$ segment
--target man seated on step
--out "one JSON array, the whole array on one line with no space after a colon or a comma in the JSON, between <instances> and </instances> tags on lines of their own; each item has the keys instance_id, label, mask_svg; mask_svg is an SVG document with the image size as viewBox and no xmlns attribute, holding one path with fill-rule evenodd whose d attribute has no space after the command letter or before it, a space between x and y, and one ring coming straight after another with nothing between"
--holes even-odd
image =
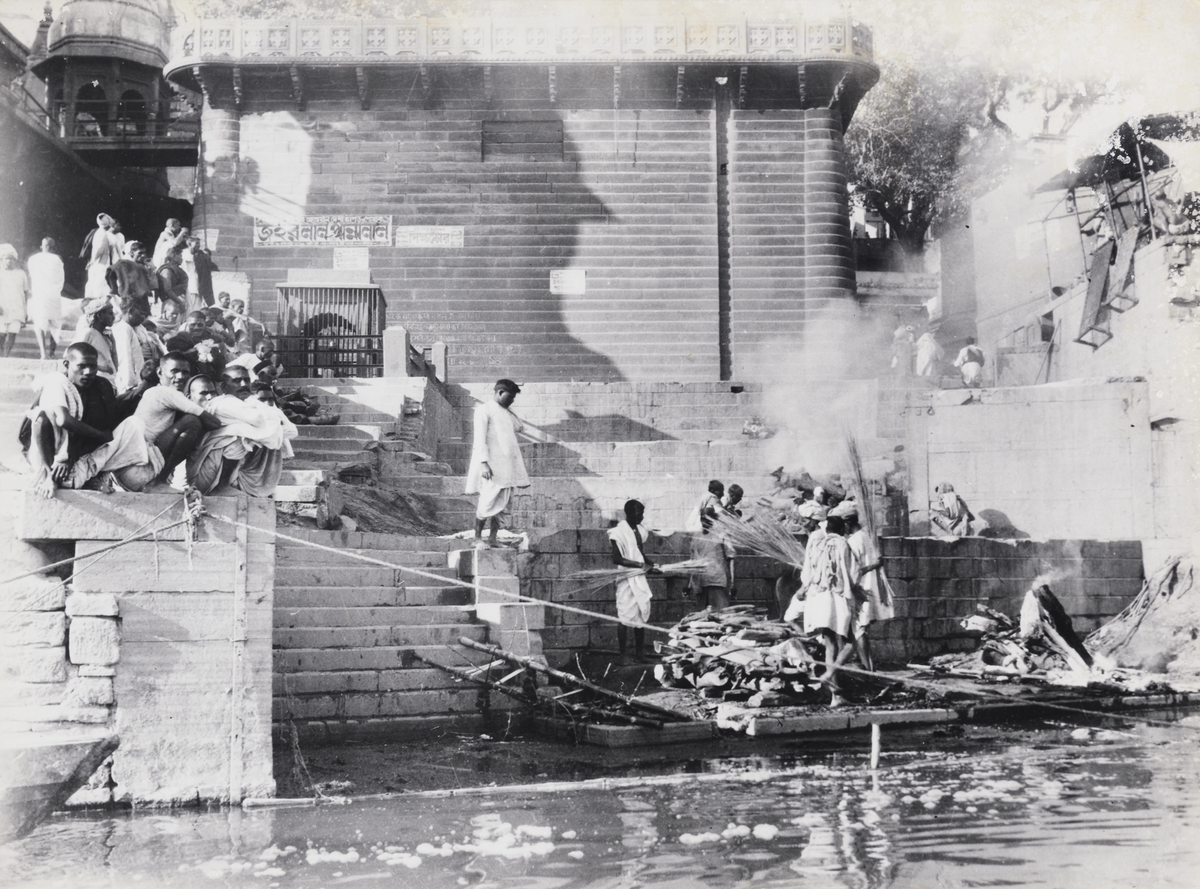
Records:
<instances>
[{"instance_id":1,"label":"man seated on step","mask_svg":"<svg viewBox=\"0 0 1200 889\"><path fill-rule=\"evenodd\" d=\"M28 413L28 440L24 427L20 437L34 475L33 492L44 500L53 497L55 490L69 480L74 465L81 457L113 439L112 433L120 421L121 412L113 385L98 375L98 354L88 343L74 343L67 348L62 371L42 376L35 384L39 397Z\"/></svg>"},{"instance_id":2,"label":"man seated on step","mask_svg":"<svg viewBox=\"0 0 1200 889\"><path fill-rule=\"evenodd\" d=\"M102 489L111 490L116 487L131 491L142 491L167 486L175 470L198 446L205 432L219 428L221 423L215 416L187 398L184 391L191 370L187 355L170 351L160 359L158 371L159 384L146 390L133 415L121 423L113 432L113 440L80 459L73 468L70 486L78 488L104 472Z\"/></svg>"},{"instance_id":3,"label":"man seated on step","mask_svg":"<svg viewBox=\"0 0 1200 889\"><path fill-rule=\"evenodd\" d=\"M187 397L221 420L221 427L207 433L185 464L188 482L204 494L233 494L241 491L256 497L271 497L278 485L285 453L291 454L288 439L295 436L295 427L272 406L251 398L249 375L245 368L233 366L226 368L221 392L214 381L205 375L194 376L187 384Z\"/></svg>"}]
</instances>

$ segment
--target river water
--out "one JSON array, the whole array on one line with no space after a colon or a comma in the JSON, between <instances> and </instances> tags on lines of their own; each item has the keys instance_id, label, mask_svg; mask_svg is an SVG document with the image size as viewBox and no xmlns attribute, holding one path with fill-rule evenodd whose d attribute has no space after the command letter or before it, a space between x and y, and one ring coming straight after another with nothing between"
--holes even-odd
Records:
<instances>
[{"instance_id":1,"label":"river water","mask_svg":"<svg viewBox=\"0 0 1200 889\"><path fill-rule=\"evenodd\" d=\"M871 773L862 747L807 753L801 744L786 754L681 763L680 772L700 776L696 783L540 792L527 789L458 797L361 800L346 805L299 809L187 811L59 815L23 840L0 848L0 886L58 887L258 886L263 887L581 887L949 887L966 886L1077 887L1193 887L1200 884L1200 716L1173 727L1128 726L1118 731L1062 727L972 743L931 734L885 737L880 770Z\"/></svg>"}]
</instances>

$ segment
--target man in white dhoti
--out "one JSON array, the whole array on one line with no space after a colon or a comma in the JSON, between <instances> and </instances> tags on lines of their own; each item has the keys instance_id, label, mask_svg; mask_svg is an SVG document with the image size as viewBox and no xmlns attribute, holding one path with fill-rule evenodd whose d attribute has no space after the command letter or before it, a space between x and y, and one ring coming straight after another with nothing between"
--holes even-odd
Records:
<instances>
[{"instance_id":1,"label":"man in white dhoti","mask_svg":"<svg viewBox=\"0 0 1200 889\"><path fill-rule=\"evenodd\" d=\"M42 360L53 359L57 348L56 336L62 320L61 294L65 283L65 274L62 260L54 251L56 244L52 237L42 239L40 252L28 258L27 266L30 282L30 298L27 313L35 332Z\"/></svg>"},{"instance_id":2,"label":"man in white dhoti","mask_svg":"<svg viewBox=\"0 0 1200 889\"><path fill-rule=\"evenodd\" d=\"M852 637L860 661L865 669L873 672L874 666L867 631L871 623L894 618L894 603L891 589L884 574L881 560L868 560L868 544L867 533L860 523L857 504L850 501L844 501L829 514L843 517L847 524L848 535L847 543L859 567L857 583L864 599L859 602L852 630Z\"/></svg>"},{"instance_id":3,"label":"man in white dhoti","mask_svg":"<svg viewBox=\"0 0 1200 889\"><path fill-rule=\"evenodd\" d=\"M616 587L617 616L623 623L617 627L619 653L624 657L627 646L627 624L634 624L634 640L635 656L639 658L643 656L645 633L644 627L635 625L649 623L652 592L645 573L640 573L619 581ZM614 564L624 567L642 569L651 574L657 570L652 562L645 556L644 545L647 531L641 525L644 515L644 505L636 500L629 500L624 505L625 519L607 532Z\"/></svg>"},{"instance_id":4,"label":"man in white dhoti","mask_svg":"<svg viewBox=\"0 0 1200 889\"><path fill-rule=\"evenodd\" d=\"M937 340L935 332L931 329L927 329L916 342L916 375L922 377L931 377L936 375L938 364L944 356L944 350Z\"/></svg>"},{"instance_id":5,"label":"man in white dhoti","mask_svg":"<svg viewBox=\"0 0 1200 889\"><path fill-rule=\"evenodd\" d=\"M861 594L857 592L857 581L860 565L844 536L845 526L842 518L831 515L826 520L826 534L817 546L814 556L812 581L807 584L804 617L805 634L819 634L825 650L826 672L832 692L832 707L844 703L833 671L839 651L851 637L856 613L856 602Z\"/></svg>"},{"instance_id":6,"label":"man in white dhoti","mask_svg":"<svg viewBox=\"0 0 1200 889\"><path fill-rule=\"evenodd\" d=\"M472 454L464 493L479 493L475 526L475 546L483 546L482 535L484 526L490 522L488 545L496 547L501 515L508 507L514 490L531 486L521 453L517 434L525 429L524 423L509 409L521 388L510 379L500 379L495 383L493 400L482 403L475 410Z\"/></svg>"},{"instance_id":7,"label":"man in white dhoti","mask_svg":"<svg viewBox=\"0 0 1200 889\"><path fill-rule=\"evenodd\" d=\"M110 291L107 276L108 269L123 256L125 240L121 233L119 222L107 214L102 213L97 216L97 228L92 230L87 237L80 258L87 261L87 278L84 295L89 298L106 297Z\"/></svg>"},{"instance_id":8,"label":"man in white dhoti","mask_svg":"<svg viewBox=\"0 0 1200 889\"><path fill-rule=\"evenodd\" d=\"M152 265L156 270L165 263L169 253L181 249L188 237L188 230L182 226L178 219L171 218L166 221L164 229L158 237L152 255Z\"/></svg>"},{"instance_id":9,"label":"man in white dhoti","mask_svg":"<svg viewBox=\"0 0 1200 889\"><path fill-rule=\"evenodd\" d=\"M964 385L971 388L980 388L982 384L982 370L985 360L983 351L976 343L976 339L972 336L968 336L965 345L960 351L954 362L954 366L960 369Z\"/></svg>"}]
</instances>

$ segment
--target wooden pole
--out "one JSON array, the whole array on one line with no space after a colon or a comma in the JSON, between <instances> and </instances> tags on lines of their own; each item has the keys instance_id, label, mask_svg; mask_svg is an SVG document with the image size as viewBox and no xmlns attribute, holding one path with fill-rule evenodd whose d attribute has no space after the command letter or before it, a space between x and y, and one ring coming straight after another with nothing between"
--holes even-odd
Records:
<instances>
[{"instance_id":1,"label":"wooden pole","mask_svg":"<svg viewBox=\"0 0 1200 889\"><path fill-rule=\"evenodd\" d=\"M238 523L235 530L235 562L231 636L232 650L230 753L229 784L230 804L241 804L243 798L244 752L245 662L248 633L247 603L248 545L248 500L246 494L238 494L236 512Z\"/></svg>"},{"instance_id":2,"label":"wooden pole","mask_svg":"<svg viewBox=\"0 0 1200 889\"><path fill-rule=\"evenodd\" d=\"M498 647L476 642L466 637L461 637L459 641L465 647L506 659L515 664L523 666L563 682L586 689L602 697L620 702L626 706L652 713L674 721L693 721L688 716L629 696L620 694L570 674L556 670L529 658L508 652Z\"/></svg>"},{"instance_id":3,"label":"wooden pole","mask_svg":"<svg viewBox=\"0 0 1200 889\"><path fill-rule=\"evenodd\" d=\"M881 747L881 727L879 723L871 723L871 742L870 767L871 771L878 771Z\"/></svg>"}]
</instances>

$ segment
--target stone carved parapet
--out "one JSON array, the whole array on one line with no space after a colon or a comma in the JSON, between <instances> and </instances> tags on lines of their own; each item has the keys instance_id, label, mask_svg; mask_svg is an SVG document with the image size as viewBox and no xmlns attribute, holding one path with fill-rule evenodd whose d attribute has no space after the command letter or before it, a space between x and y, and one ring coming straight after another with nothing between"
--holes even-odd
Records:
<instances>
[{"instance_id":1,"label":"stone carved parapet","mask_svg":"<svg viewBox=\"0 0 1200 889\"><path fill-rule=\"evenodd\" d=\"M852 19L765 21L735 17L707 19L688 17L600 21L580 18L579 22L555 22L544 19L495 18L421 19L206 19L174 29L168 71L205 62L225 61L245 63L291 61L368 62L372 64L416 62L657 62L845 60L873 64L872 30Z\"/></svg>"}]
</instances>

